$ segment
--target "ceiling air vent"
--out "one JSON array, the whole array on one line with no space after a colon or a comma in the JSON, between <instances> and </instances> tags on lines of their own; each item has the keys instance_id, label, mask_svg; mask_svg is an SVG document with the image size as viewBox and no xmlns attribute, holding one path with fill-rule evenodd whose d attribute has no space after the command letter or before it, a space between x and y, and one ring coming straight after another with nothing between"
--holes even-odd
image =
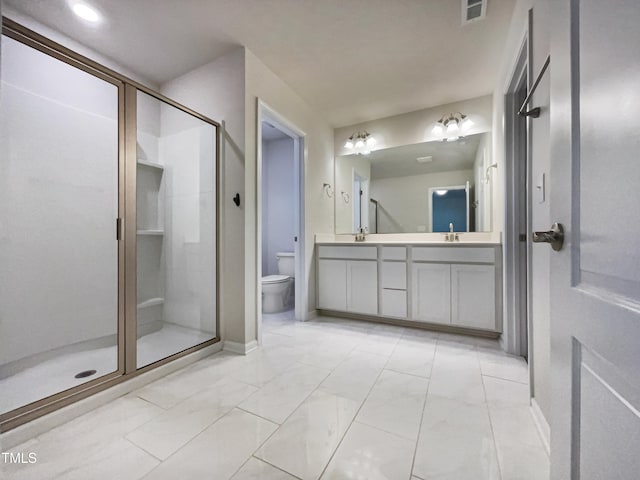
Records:
<instances>
[{"instance_id":1,"label":"ceiling air vent","mask_svg":"<svg viewBox=\"0 0 640 480\"><path fill-rule=\"evenodd\" d=\"M482 19L486 17L487 0L462 0L462 26Z\"/></svg>"}]
</instances>

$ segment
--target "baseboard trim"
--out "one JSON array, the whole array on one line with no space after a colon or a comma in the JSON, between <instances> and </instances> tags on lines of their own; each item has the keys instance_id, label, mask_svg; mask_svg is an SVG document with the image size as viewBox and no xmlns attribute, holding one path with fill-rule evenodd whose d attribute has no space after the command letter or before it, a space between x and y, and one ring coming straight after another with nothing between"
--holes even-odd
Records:
<instances>
[{"instance_id":1,"label":"baseboard trim","mask_svg":"<svg viewBox=\"0 0 640 480\"><path fill-rule=\"evenodd\" d=\"M221 342L218 342L148 371L67 406L0 434L0 442L4 451L19 445L54 428L92 411L100 407L148 384L222 350Z\"/></svg>"},{"instance_id":2,"label":"baseboard trim","mask_svg":"<svg viewBox=\"0 0 640 480\"><path fill-rule=\"evenodd\" d=\"M318 310L317 309L313 309L315 310L308 311L306 316L305 321L313 320L319 316Z\"/></svg>"},{"instance_id":3,"label":"baseboard trim","mask_svg":"<svg viewBox=\"0 0 640 480\"><path fill-rule=\"evenodd\" d=\"M229 352L238 354L245 355L258 348L258 344L257 340L253 340L245 344L237 342L229 341L224 341L224 345L223 350Z\"/></svg>"},{"instance_id":4,"label":"baseboard trim","mask_svg":"<svg viewBox=\"0 0 640 480\"><path fill-rule=\"evenodd\" d=\"M550 427L535 398L531 398L531 403L530 410L540 436L544 445L544 447L548 455L550 455Z\"/></svg>"}]
</instances>

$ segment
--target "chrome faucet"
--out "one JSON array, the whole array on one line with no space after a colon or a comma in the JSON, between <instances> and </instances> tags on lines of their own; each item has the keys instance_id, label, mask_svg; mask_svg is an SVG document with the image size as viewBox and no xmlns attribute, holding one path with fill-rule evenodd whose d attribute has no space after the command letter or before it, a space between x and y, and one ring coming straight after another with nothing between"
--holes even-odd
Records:
<instances>
[{"instance_id":1,"label":"chrome faucet","mask_svg":"<svg viewBox=\"0 0 640 480\"><path fill-rule=\"evenodd\" d=\"M368 233L368 229L365 227L359 227L358 230L355 235L355 241L358 242L364 242L366 239L366 234Z\"/></svg>"},{"instance_id":2,"label":"chrome faucet","mask_svg":"<svg viewBox=\"0 0 640 480\"><path fill-rule=\"evenodd\" d=\"M445 234L445 241L450 242L459 241L459 235L458 233L454 233L454 227L453 223L449 223L449 232Z\"/></svg>"}]
</instances>

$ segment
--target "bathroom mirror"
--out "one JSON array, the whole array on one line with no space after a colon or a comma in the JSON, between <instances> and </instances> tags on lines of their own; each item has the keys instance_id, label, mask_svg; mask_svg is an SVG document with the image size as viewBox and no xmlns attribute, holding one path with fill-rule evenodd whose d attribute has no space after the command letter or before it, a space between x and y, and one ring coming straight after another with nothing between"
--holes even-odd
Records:
<instances>
[{"instance_id":1,"label":"bathroom mirror","mask_svg":"<svg viewBox=\"0 0 640 480\"><path fill-rule=\"evenodd\" d=\"M487 232L492 230L492 206L493 160L491 156L491 132L486 132L459 138L455 141L434 141L376 150L367 155L349 155L337 157L335 167L335 192L336 233L355 233L359 227L367 228L370 233L422 233L443 231L443 224L448 232L450 222L455 232L477 231Z\"/></svg>"}]
</instances>

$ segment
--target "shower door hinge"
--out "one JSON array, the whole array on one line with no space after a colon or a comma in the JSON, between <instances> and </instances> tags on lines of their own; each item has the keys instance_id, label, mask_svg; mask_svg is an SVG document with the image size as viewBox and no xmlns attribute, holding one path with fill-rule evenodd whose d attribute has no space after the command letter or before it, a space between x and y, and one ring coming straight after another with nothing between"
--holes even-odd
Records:
<instances>
[{"instance_id":1,"label":"shower door hinge","mask_svg":"<svg viewBox=\"0 0 640 480\"><path fill-rule=\"evenodd\" d=\"M118 241L122 240L122 218L118 217L116 220L116 240Z\"/></svg>"},{"instance_id":2,"label":"shower door hinge","mask_svg":"<svg viewBox=\"0 0 640 480\"><path fill-rule=\"evenodd\" d=\"M522 242L526 242L527 240L527 235L525 234L519 234L519 241Z\"/></svg>"}]
</instances>

